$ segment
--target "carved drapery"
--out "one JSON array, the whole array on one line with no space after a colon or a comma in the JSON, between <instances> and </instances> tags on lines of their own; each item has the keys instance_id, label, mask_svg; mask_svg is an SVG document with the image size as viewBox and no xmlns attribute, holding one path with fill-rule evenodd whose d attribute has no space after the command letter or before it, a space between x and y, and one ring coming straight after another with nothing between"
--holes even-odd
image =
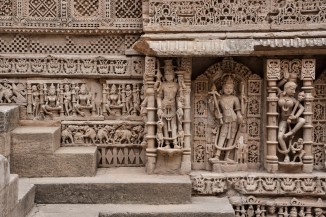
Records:
<instances>
[{"instance_id":1,"label":"carved drapery","mask_svg":"<svg viewBox=\"0 0 326 217\"><path fill-rule=\"evenodd\" d=\"M312 122L313 94L312 96L313 87L312 83L315 77L315 59L296 59L292 60L268 59L266 63L266 74L268 85L267 108L267 146L266 161L265 168L270 172L291 168L293 170L297 169L304 172L312 172L313 168L312 143L313 143L312 132ZM292 156L289 155L291 150Z\"/></svg>"},{"instance_id":2,"label":"carved drapery","mask_svg":"<svg viewBox=\"0 0 326 217\"><path fill-rule=\"evenodd\" d=\"M260 162L261 123L262 82L260 77L254 74L245 66L236 62L231 59L226 58L223 61L212 66L208 69L194 81L193 88L194 92L192 96L193 128L192 138L193 142L192 149L193 149L192 162L193 169L202 169L211 170L211 164L208 160L213 157L216 150L214 143L219 138L217 134L222 135L221 131L222 129L215 119L209 105L209 93L215 84L220 92L221 85L224 79L228 76L234 76L234 86L235 96L239 96L241 103L241 111L245 124L240 125L234 139L233 143L236 147L232 154L235 161L242 161L242 163L252 168L258 166ZM242 134L243 143L239 146L237 143ZM224 112L221 109L220 113Z\"/></svg>"}]
</instances>

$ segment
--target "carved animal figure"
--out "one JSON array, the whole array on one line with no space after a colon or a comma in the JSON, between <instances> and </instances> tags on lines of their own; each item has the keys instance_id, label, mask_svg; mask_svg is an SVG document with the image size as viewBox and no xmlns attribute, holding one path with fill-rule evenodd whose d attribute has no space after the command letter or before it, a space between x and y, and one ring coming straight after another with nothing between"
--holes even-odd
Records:
<instances>
[{"instance_id":1,"label":"carved animal figure","mask_svg":"<svg viewBox=\"0 0 326 217\"><path fill-rule=\"evenodd\" d=\"M127 144L129 143L130 145L132 137L132 132L130 130L126 129L118 129L120 130L116 130L114 138L114 141L122 144L123 143L127 143Z\"/></svg>"},{"instance_id":2,"label":"carved animal figure","mask_svg":"<svg viewBox=\"0 0 326 217\"><path fill-rule=\"evenodd\" d=\"M112 136L115 130L116 129L112 126L108 126L108 125L103 128L99 130L98 131L96 138L100 143L109 143L110 141L113 142ZM109 135L111 136L108 136Z\"/></svg>"},{"instance_id":3,"label":"carved animal figure","mask_svg":"<svg viewBox=\"0 0 326 217\"><path fill-rule=\"evenodd\" d=\"M84 140L85 138L85 143L89 142L90 144L90 142L94 144L95 144L96 140L96 135L97 135L95 130L92 128L88 126L87 126L83 129L85 130L85 134L83 136Z\"/></svg>"},{"instance_id":4,"label":"carved animal figure","mask_svg":"<svg viewBox=\"0 0 326 217\"><path fill-rule=\"evenodd\" d=\"M11 85L7 84L6 86L6 84L4 85L0 84L0 103L3 103L5 99L8 103L11 103L11 99L10 99L13 95L13 93L11 89L12 89Z\"/></svg>"},{"instance_id":5,"label":"carved animal figure","mask_svg":"<svg viewBox=\"0 0 326 217\"><path fill-rule=\"evenodd\" d=\"M61 136L63 144L70 144L68 143L74 144L73 135L72 130L73 132L73 126L69 126L64 130L62 131ZM70 138L70 143L69 141Z\"/></svg>"},{"instance_id":6,"label":"carved animal figure","mask_svg":"<svg viewBox=\"0 0 326 217\"><path fill-rule=\"evenodd\" d=\"M144 135L144 130L143 126L139 125L137 126L136 126L132 128L132 132L134 140L133 142L137 144L141 143L143 139Z\"/></svg>"}]
</instances>

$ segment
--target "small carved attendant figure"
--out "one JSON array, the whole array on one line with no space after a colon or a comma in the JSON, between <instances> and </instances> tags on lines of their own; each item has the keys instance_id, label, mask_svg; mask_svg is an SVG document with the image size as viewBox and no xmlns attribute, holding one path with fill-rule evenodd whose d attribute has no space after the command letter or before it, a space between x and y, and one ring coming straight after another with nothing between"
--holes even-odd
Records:
<instances>
[{"instance_id":1,"label":"small carved attendant figure","mask_svg":"<svg viewBox=\"0 0 326 217\"><path fill-rule=\"evenodd\" d=\"M60 103L59 102L59 98L56 94L56 89L54 85L53 86L53 82L49 88L49 91L47 96L45 98L45 105L42 106L42 110L43 110L45 114L49 115L52 117L54 116L53 111L56 111L54 112L59 113L61 109ZM46 84L44 84L44 89L48 89L46 87Z\"/></svg>"},{"instance_id":2,"label":"small carved attendant figure","mask_svg":"<svg viewBox=\"0 0 326 217\"><path fill-rule=\"evenodd\" d=\"M84 109L91 111L91 110L93 107L91 102L91 98L92 98L90 94L89 95L85 84L82 84L79 91L77 90L79 89L78 87L76 92L77 94L77 102L75 106L75 109L77 113L84 117L86 114L81 110L86 110Z\"/></svg>"},{"instance_id":3,"label":"small carved attendant figure","mask_svg":"<svg viewBox=\"0 0 326 217\"><path fill-rule=\"evenodd\" d=\"M109 115L113 115L116 116L121 115L122 108L123 106L121 102L120 95L117 90L117 88L115 84L114 83L111 87L111 88L110 92L108 96L107 103L105 106L109 114Z\"/></svg>"},{"instance_id":4,"label":"small carved attendant figure","mask_svg":"<svg viewBox=\"0 0 326 217\"><path fill-rule=\"evenodd\" d=\"M64 110L66 115L69 116L70 116L70 112L71 112L73 108L72 105L72 91L71 93L69 84L65 84L64 87L63 100L64 98Z\"/></svg>"},{"instance_id":5,"label":"small carved attendant figure","mask_svg":"<svg viewBox=\"0 0 326 217\"><path fill-rule=\"evenodd\" d=\"M158 118L164 123L163 130L164 140L165 144L165 148L170 148L171 142L175 148L182 148L178 144L177 140L178 134L178 125L181 126L177 122L179 117L183 117L183 111L181 101L177 99L179 97L179 86L175 79L175 72L173 68L172 60L165 60L164 72L164 76L165 80L157 87L157 104L158 108L157 112Z\"/></svg>"},{"instance_id":6,"label":"small carved attendant figure","mask_svg":"<svg viewBox=\"0 0 326 217\"><path fill-rule=\"evenodd\" d=\"M37 86L35 85L34 85L30 88L32 88L32 100L33 110L33 114L34 118L38 118L39 116L41 107L40 102L40 93Z\"/></svg>"},{"instance_id":7,"label":"small carved attendant figure","mask_svg":"<svg viewBox=\"0 0 326 217\"><path fill-rule=\"evenodd\" d=\"M273 203L269 203L267 209L267 215L265 216L270 217L277 217L275 204Z\"/></svg>"},{"instance_id":8,"label":"small carved attendant figure","mask_svg":"<svg viewBox=\"0 0 326 217\"><path fill-rule=\"evenodd\" d=\"M241 113L241 107L239 98L233 95L234 91L234 82L231 76L228 76L225 80L223 84L222 91L223 89L223 94L217 98L214 94L214 100L216 112L215 113L216 118L220 120L221 125L220 129L217 129L216 138L215 146L217 150L216 151L214 158L220 159L221 151L223 150L227 151L225 153L224 160L229 162L233 162L235 161L229 158L230 153L236 146L235 142L236 136L238 129L238 125L243 123L243 117Z\"/></svg>"},{"instance_id":9,"label":"small carved attendant figure","mask_svg":"<svg viewBox=\"0 0 326 217\"><path fill-rule=\"evenodd\" d=\"M127 114L129 114L130 115L133 109L133 92L131 88L131 85L129 84L126 85L125 94L126 106Z\"/></svg>"},{"instance_id":10,"label":"small carved attendant figure","mask_svg":"<svg viewBox=\"0 0 326 217\"><path fill-rule=\"evenodd\" d=\"M288 149L285 140L286 138L291 137L300 129L301 129L305 122L305 119L300 117L305 109L294 97L297 85L297 84L292 81L288 81L284 86L284 90L279 97L278 104L281 110L281 119L279 123L278 141L281 147L281 153L285 154L284 162L288 162L290 161L288 153ZM295 125L291 130L291 124L295 124ZM304 99L301 96L300 100ZM295 110L299 107L298 111Z\"/></svg>"}]
</instances>

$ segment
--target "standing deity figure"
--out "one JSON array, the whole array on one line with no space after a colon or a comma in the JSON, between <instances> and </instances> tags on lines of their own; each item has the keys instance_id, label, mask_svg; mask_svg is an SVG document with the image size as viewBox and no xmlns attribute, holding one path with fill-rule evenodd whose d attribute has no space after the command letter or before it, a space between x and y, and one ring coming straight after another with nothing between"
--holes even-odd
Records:
<instances>
[{"instance_id":1,"label":"standing deity figure","mask_svg":"<svg viewBox=\"0 0 326 217\"><path fill-rule=\"evenodd\" d=\"M89 112L89 114L93 107L92 104L92 98L91 94L88 93L85 83L80 86L80 90L77 86L76 91L76 97L77 101L75 107L76 112L83 117L87 114L82 110L90 111Z\"/></svg>"},{"instance_id":2,"label":"standing deity figure","mask_svg":"<svg viewBox=\"0 0 326 217\"><path fill-rule=\"evenodd\" d=\"M224 159L222 160L232 163L236 162L232 159L230 159L230 153L237 147L236 139L239 129L239 124L242 124L243 120L243 117L241 113L241 105L240 101L238 97L234 95L234 81L231 76L227 76L224 80L222 88L222 96L216 90L215 84L214 84L210 93L213 99L212 101L213 105L210 107L214 108L214 116L218 119L220 123L220 127L216 128L216 132L213 133L216 134L215 145L216 151L214 155L214 159L220 160L221 155L223 150L225 152Z\"/></svg>"},{"instance_id":3,"label":"standing deity figure","mask_svg":"<svg viewBox=\"0 0 326 217\"><path fill-rule=\"evenodd\" d=\"M298 130L302 128L305 123L305 119L300 117L304 111L304 106L300 103L304 98L304 94L303 92L298 95L298 100L294 97L296 92L297 84L292 81L288 81L284 86L284 91L280 95L278 102L278 106L280 107L280 118L278 134L278 140L280 147L279 152L285 155L284 162L290 162L289 153L290 151L288 146L286 143L286 138L291 138L291 142L294 135ZM295 124L292 129L292 125Z\"/></svg>"},{"instance_id":4,"label":"standing deity figure","mask_svg":"<svg viewBox=\"0 0 326 217\"><path fill-rule=\"evenodd\" d=\"M183 117L183 108L180 92L180 88L175 76L175 72L173 66L172 60L165 60L164 71L164 79L165 80L161 81L160 71L158 71L157 80L155 86L157 93L157 114L159 119L163 124L163 139L165 144L165 148L171 148L171 142L174 148L181 148L178 144L178 132L183 130L178 128L182 127L182 123L180 123L180 118Z\"/></svg>"},{"instance_id":5,"label":"standing deity figure","mask_svg":"<svg viewBox=\"0 0 326 217\"><path fill-rule=\"evenodd\" d=\"M39 91L37 86L35 85L34 85L30 88L32 88L32 104L33 116L34 118L38 118L40 113L41 106L40 101L40 91Z\"/></svg>"},{"instance_id":6,"label":"standing deity figure","mask_svg":"<svg viewBox=\"0 0 326 217\"><path fill-rule=\"evenodd\" d=\"M126 85L125 94L126 108L128 116L129 114L130 116L133 110L133 91L130 84L128 84Z\"/></svg>"},{"instance_id":7,"label":"standing deity figure","mask_svg":"<svg viewBox=\"0 0 326 217\"><path fill-rule=\"evenodd\" d=\"M53 117L54 113L52 112L56 112L57 114L60 112L61 108L59 100L59 98L56 93L56 89L54 85L53 86L53 82L49 88L48 94L49 95L45 96L45 105L42 106L42 109L44 113ZM44 88L45 90L47 89L46 84L44 84Z\"/></svg>"},{"instance_id":8,"label":"standing deity figure","mask_svg":"<svg viewBox=\"0 0 326 217\"><path fill-rule=\"evenodd\" d=\"M69 84L65 84L64 87L63 99L64 101L64 111L67 116L70 116L70 112L71 113L73 109L72 102L72 92L70 90L70 86Z\"/></svg>"}]
</instances>

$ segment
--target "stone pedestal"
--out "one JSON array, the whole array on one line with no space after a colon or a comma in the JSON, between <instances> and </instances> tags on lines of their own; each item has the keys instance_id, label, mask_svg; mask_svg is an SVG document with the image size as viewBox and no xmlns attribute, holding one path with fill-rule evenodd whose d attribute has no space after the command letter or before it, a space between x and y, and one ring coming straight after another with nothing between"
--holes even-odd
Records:
<instances>
[{"instance_id":1,"label":"stone pedestal","mask_svg":"<svg viewBox=\"0 0 326 217\"><path fill-rule=\"evenodd\" d=\"M227 172L244 171L248 170L248 165L246 164L239 164L236 162L231 162L221 161L218 159L214 158L210 158L209 161L212 165L212 171L218 173Z\"/></svg>"},{"instance_id":2,"label":"stone pedestal","mask_svg":"<svg viewBox=\"0 0 326 217\"><path fill-rule=\"evenodd\" d=\"M156 167L154 172L160 174L178 174L180 171L182 159L183 151L180 149L172 149L158 148L157 151L157 158Z\"/></svg>"}]
</instances>

